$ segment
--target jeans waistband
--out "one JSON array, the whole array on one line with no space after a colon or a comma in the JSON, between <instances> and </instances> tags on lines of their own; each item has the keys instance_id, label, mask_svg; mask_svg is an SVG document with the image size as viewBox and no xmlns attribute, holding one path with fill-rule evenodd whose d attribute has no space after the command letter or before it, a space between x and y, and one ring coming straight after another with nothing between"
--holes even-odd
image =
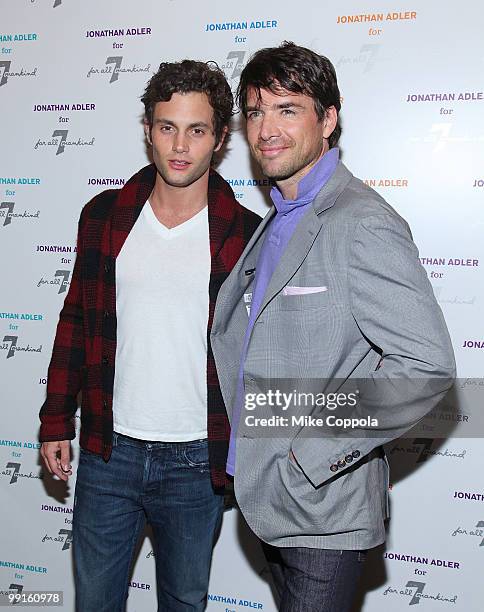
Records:
<instances>
[{"instance_id":1,"label":"jeans waistband","mask_svg":"<svg viewBox=\"0 0 484 612\"><path fill-rule=\"evenodd\" d=\"M147 448L157 447L158 448L181 448L186 446L193 447L199 447L208 444L208 439L199 439L187 441L172 442L156 440L146 440L132 437L113 431L113 447L119 442L124 444L138 447Z\"/></svg>"}]
</instances>

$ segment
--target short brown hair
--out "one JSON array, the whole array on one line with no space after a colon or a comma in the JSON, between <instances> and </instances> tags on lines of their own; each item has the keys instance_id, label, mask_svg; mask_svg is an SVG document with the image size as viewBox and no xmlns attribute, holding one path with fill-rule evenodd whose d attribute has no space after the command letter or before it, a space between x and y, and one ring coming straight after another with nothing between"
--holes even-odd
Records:
<instances>
[{"instance_id":1,"label":"short brown hair","mask_svg":"<svg viewBox=\"0 0 484 612\"><path fill-rule=\"evenodd\" d=\"M199 92L207 95L214 114L214 130L217 143L220 142L224 128L229 125L233 112L233 94L223 72L215 62L204 62L186 59L180 62L162 62L158 70L149 81L141 100L145 107L145 118L151 128L153 124L153 113L157 102L169 101L173 93L182 93Z\"/></svg>"},{"instance_id":2,"label":"short brown hair","mask_svg":"<svg viewBox=\"0 0 484 612\"><path fill-rule=\"evenodd\" d=\"M291 42L284 41L279 47L261 49L254 54L242 71L237 92L237 103L245 117L246 115L248 89L252 86L260 97L260 89L266 89L276 94L282 89L293 93L307 95L313 99L315 110L319 120L323 119L328 108L334 106L339 114L341 106L340 95L335 70L329 59L307 48L299 46ZM338 142L341 132L339 117L336 126L329 138L329 146L334 147Z\"/></svg>"}]
</instances>

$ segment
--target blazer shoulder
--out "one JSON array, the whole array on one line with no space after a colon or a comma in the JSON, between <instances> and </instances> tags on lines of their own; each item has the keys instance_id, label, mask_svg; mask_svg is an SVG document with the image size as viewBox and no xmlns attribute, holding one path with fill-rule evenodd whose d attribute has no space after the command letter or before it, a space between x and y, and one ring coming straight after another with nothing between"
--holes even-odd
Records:
<instances>
[{"instance_id":1,"label":"blazer shoulder","mask_svg":"<svg viewBox=\"0 0 484 612\"><path fill-rule=\"evenodd\" d=\"M338 206L335 207L339 212L356 224L367 218L378 216L385 216L393 221L403 224L408 229L408 225L405 220L380 194L356 177L352 177L352 179L340 195L337 201Z\"/></svg>"}]
</instances>

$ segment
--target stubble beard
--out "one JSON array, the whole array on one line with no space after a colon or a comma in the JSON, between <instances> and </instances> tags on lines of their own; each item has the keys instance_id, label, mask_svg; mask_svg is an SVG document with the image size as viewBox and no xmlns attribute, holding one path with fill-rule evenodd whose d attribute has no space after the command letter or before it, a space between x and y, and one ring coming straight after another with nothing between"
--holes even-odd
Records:
<instances>
[{"instance_id":1,"label":"stubble beard","mask_svg":"<svg viewBox=\"0 0 484 612\"><path fill-rule=\"evenodd\" d=\"M264 176L276 182L289 179L297 174L308 165L316 163L320 156L320 151L315 153L308 152L304 155L301 153L296 155L290 159L281 162L279 166L271 170L270 167L271 160L264 160L260 152L257 151L257 155L254 156L260 166Z\"/></svg>"},{"instance_id":2,"label":"stubble beard","mask_svg":"<svg viewBox=\"0 0 484 612\"><path fill-rule=\"evenodd\" d=\"M271 160L266 161L259 157L258 161L264 175L268 178L274 181L281 181L289 179L296 174L309 163L311 160L308 156L308 159L303 158L289 159L281 162L278 166L271 169Z\"/></svg>"}]
</instances>

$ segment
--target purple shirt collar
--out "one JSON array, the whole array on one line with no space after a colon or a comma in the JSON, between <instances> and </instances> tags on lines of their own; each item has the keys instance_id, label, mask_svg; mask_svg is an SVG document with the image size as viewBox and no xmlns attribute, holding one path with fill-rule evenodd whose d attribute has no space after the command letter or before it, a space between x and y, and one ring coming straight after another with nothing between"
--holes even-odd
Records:
<instances>
[{"instance_id":1,"label":"purple shirt collar","mask_svg":"<svg viewBox=\"0 0 484 612\"><path fill-rule=\"evenodd\" d=\"M327 152L323 156L298 183L297 196L296 200L285 200L276 185L271 189L270 196L278 213L284 213L289 212L295 208L306 205L313 201L323 186L334 172L339 160L339 147L334 147Z\"/></svg>"}]
</instances>

